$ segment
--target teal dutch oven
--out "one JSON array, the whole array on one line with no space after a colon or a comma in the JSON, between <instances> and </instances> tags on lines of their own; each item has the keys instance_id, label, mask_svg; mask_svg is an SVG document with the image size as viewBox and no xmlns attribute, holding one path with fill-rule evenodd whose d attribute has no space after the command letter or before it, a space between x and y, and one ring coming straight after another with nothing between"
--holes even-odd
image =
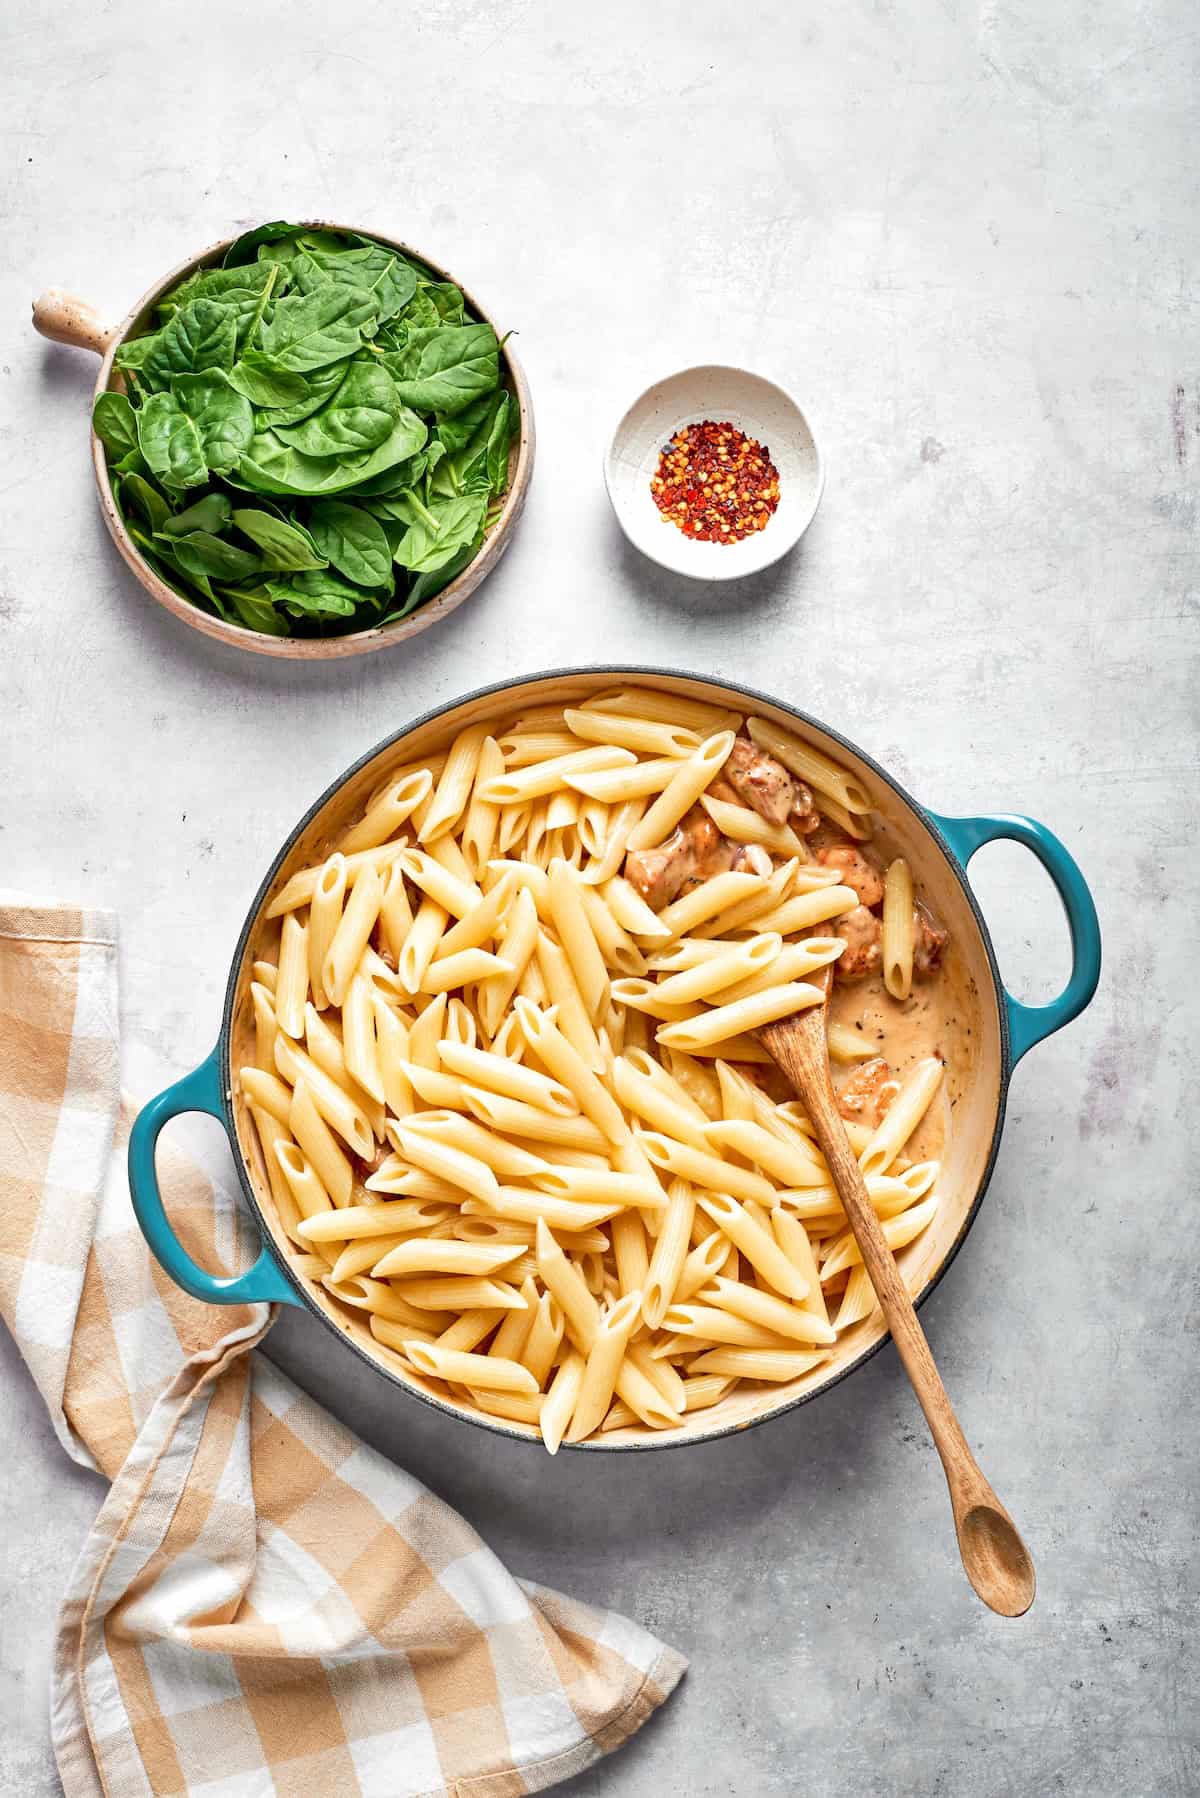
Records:
<instances>
[{"instance_id":1,"label":"teal dutch oven","mask_svg":"<svg viewBox=\"0 0 1200 1798\"><path fill-rule=\"evenodd\" d=\"M881 842L910 861L919 891L951 936L941 978L947 983L943 1040L952 1123L938 1188L942 1203L929 1228L900 1254L902 1270L919 1306L931 1294L966 1238L996 1165L1012 1071L1029 1050L1077 1017L1096 991L1102 954L1096 910L1082 872L1058 836L1025 815L993 814L950 817L925 808L855 743L793 706L729 681L668 670L612 666L536 674L490 686L424 715L370 751L321 796L285 839L253 901L234 954L217 1046L199 1067L152 1099L136 1119L128 1150L134 1208L148 1244L168 1274L191 1296L213 1303L286 1303L309 1309L375 1371L441 1410L507 1436L537 1440L531 1428L484 1415L437 1393L374 1341L361 1313L352 1314L307 1274L276 1217L256 1135L238 1087L237 1069L252 1058L253 1024L249 987L254 959L275 954L279 924L266 916L271 900L294 871L320 862L364 808L368 796L393 771L431 755L467 725L489 719L498 729L524 711L551 704L577 704L591 693L632 682L765 716L798 733L858 776L874 799ZM173 1116L202 1111L220 1120L228 1134L246 1201L261 1233L262 1250L248 1270L226 1278L212 1274L190 1258L172 1229L157 1181L154 1150L160 1130ZM1050 874L1071 929L1072 966L1066 986L1051 1003L1033 1007L1014 998L1003 985L988 929L968 880L969 862L982 845L1008 839L1028 848ZM737 1388L713 1409L688 1415L675 1432L616 1431L579 1446L585 1453L706 1441L776 1416L822 1393L859 1368L887 1337L877 1311L841 1335L827 1362L787 1385L764 1389Z\"/></svg>"}]
</instances>

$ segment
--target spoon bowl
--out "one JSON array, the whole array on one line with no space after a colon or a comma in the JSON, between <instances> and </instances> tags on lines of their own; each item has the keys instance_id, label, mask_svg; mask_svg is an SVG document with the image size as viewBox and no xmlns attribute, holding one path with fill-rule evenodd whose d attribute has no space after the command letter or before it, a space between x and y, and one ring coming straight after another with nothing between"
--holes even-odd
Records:
<instances>
[{"instance_id":1,"label":"spoon bowl","mask_svg":"<svg viewBox=\"0 0 1200 1798\"><path fill-rule=\"evenodd\" d=\"M833 969L828 966L807 978L822 991L822 1002L764 1027L757 1033L806 1108L893 1339L927 1421L947 1479L961 1559L971 1585L984 1603L1001 1616L1023 1615L1034 1601L1036 1582L1032 1559L1013 1523L974 1460L936 1366L912 1302L885 1239L837 1107L830 1070L825 1013Z\"/></svg>"}]
</instances>

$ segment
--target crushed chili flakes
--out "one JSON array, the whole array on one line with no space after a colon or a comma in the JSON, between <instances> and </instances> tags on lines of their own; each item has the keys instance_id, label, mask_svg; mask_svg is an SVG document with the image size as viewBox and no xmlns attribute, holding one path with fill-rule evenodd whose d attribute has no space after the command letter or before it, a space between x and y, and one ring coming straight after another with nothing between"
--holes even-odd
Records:
<instances>
[{"instance_id":1,"label":"crushed chili flakes","mask_svg":"<svg viewBox=\"0 0 1200 1798\"><path fill-rule=\"evenodd\" d=\"M734 543L765 527L780 501L779 474L766 447L737 429L731 422L706 420L681 428L661 450L656 472L650 483L652 496L664 518L693 540Z\"/></svg>"}]
</instances>

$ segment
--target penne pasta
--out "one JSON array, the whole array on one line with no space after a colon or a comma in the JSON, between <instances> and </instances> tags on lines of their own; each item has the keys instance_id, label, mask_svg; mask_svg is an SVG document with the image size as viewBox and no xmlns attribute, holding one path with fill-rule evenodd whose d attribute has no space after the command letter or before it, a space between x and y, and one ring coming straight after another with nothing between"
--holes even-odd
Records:
<instances>
[{"instance_id":1,"label":"penne pasta","mask_svg":"<svg viewBox=\"0 0 1200 1798\"><path fill-rule=\"evenodd\" d=\"M726 731L711 736L696 748L631 832L626 845L631 849L650 848L664 841L720 771L733 746L734 732Z\"/></svg>"},{"instance_id":2,"label":"penne pasta","mask_svg":"<svg viewBox=\"0 0 1200 1798\"><path fill-rule=\"evenodd\" d=\"M936 1218L940 1140L953 1121L947 1104L923 1127L945 1079L940 1057L904 1043L901 1078L886 1064L897 1005L919 1031L927 1009L907 1002L936 966L945 938L925 912L906 862L859 847L872 833L869 793L854 774L790 729L664 688L626 686L604 691L575 678L576 704L535 706L508 720L479 706L446 748L381 774L341 833L308 836L321 861L280 882L245 985L238 1090L254 1135L251 1167L288 1243L289 1264L337 1318L368 1326L380 1362L462 1408L538 1431L548 1450L616 1431L643 1440L739 1393L735 1421L755 1414L742 1390L819 1377L846 1330L869 1342L881 1326L873 1292L803 1104L785 1099L759 1030L824 997L815 976L832 967L837 985L825 1026L847 1132L886 1239L899 1252ZM854 987L846 978L877 936L884 966ZM910 1282L926 1279L931 1254L915 1251Z\"/></svg>"},{"instance_id":3,"label":"penne pasta","mask_svg":"<svg viewBox=\"0 0 1200 1798\"><path fill-rule=\"evenodd\" d=\"M540 760L520 768L507 767L504 773L487 781L480 787L480 795L486 802L504 806L525 804L540 799L566 785L568 775L634 765L636 758L632 753L619 747L598 746L588 749L579 749Z\"/></svg>"},{"instance_id":4,"label":"penne pasta","mask_svg":"<svg viewBox=\"0 0 1200 1798\"><path fill-rule=\"evenodd\" d=\"M609 979L606 965L581 897L577 875L562 859L554 859L548 870L547 909L590 1021L594 1025L599 1019L608 999Z\"/></svg>"},{"instance_id":5,"label":"penne pasta","mask_svg":"<svg viewBox=\"0 0 1200 1798\"><path fill-rule=\"evenodd\" d=\"M340 845L341 856L376 848L394 837L416 809L431 793L433 778L428 768L404 774L388 784L381 794L374 796L362 819L347 832Z\"/></svg>"},{"instance_id":6,"label":"penne pasta","mask_svg":"<svg viewBox=\"0 0 1200 1798\"><path fill-rule=\"evenodd\" d=\"M880 1124L859 1153L858 1158L864 1176L885 1172L904 1147L924 1116L942 1082L945 1066L937 1056L929 1056L918 1061L905 1077L896 1096Z\"/></svg>"},{"instance_id":7,"label":"penne pasta","mask_svg":"<svg viewBox=\"0 0 1200 1798\"><path fill-rule=\"evenodd\" d=\"M690 1002L717 994L758 974L770 978L777 972L783 941L778 933L763 933L736 944L720 944L717 955L700 957L694 965L657 982L655 988L660 999L675 1004ZM780 980L789 980L795 976L779 968Z\"/></svg>"},{"instance_id":8,"label":"penne pasta","mask_svg":"<svg viewBox=\"0 0 1200 1798\"><path fill-rule=\"evenodd\" d=\"M314 1005L321 1011L330 1003L323 984L324 963L342 916L346 886L346 866L344 854L338 851L329 858L320 871L310 903L307 940L310 989Z\"/></svg>"},{"instance_id":9,"label":"penne pasta","mask_svg":"<svg viewBox=\"0 0 1200 1798\"><path fill-rule=\"evenodd\" d=\"M658 931L668 936L681 936L718 915L724 916L729 908L763 891L768 882L762 875L730 871L712 877L666 907L657 917Z\"/></svg>"},{"instance_id":10,"label":"penne pasta","mask_svg":"<svg viewBox=\"0 0 1200 1798\"><path fill-rule=\"evenodd\" d=\"M913 881L908 862L898 857L889 864L885 878L882 918L881 952L884 983L891 997L905 1001L911 993L915 942Z\"/></svg>"},{"instance_id":11,"label":"penne pasta","mask_svg":"<svg viewBox=\"0 0 1200 1798\"><path fill-rule=\"evenodd\" d=\"M713 1305L775 1333L810 1344L829 1344L836 1340L835 1332L829 1325L798 1305L788 1303L765 1290L718 1276L708 1285L701 1288L697 1296L700 1303Z\"/></svg>"},{"instance_id":12,"label":"penne pasta","mask_svg":"<svg viewBox=\"0 0 1200 1798\"><path fill-rule=\"evenodd\" d=\"M341 1006L378 917L383 895L382 879L376 869L368 867L360 875L343 910L322 966L322 984L330 1006Z\"/></svg>"},{"instance_id":13,"label":"penne pasta","mask_svg":"<svg viewBox=\"0 0 1200 1798\"><path fill-rule=\"evenodd\" d=\"M294 1040L303 1036L305 1010L308 994L307 927L294 913L288 913L284 918L281 935L276 986L274 996L274 1011L278 1029Z\"/></svg>"},{"instance_id":14,"label":"penne pasta","mask_svg":"<svg viewBox=\"0 0 1200 1798\"><path fill-rule=\"evenodd\" d=\"M565 709L564 719L572 735L597 744L614 745L646 755L678 759L691 757L699 749L701 740L696 732L685 727L641 717L578 709Z\"/></svg>"},{"instance_id":15,"label":"penne pasta","mask_svg":"<svg viewBox=\"0 0 1200 1798\"><path fill-rule=\"evenodd\" d=\"M575 1410L585 1371L585 1360L578 1350L572 1350L563 1360L542 1404L539 1415L539 1426L545 1446L551 1455L556 1454Z\"/></svg>"},{"instance_id":16,"label":"penne pasta","mask_svg":"<svg viewBox=\"0 0 1200 1798\"><path fill-rule=\"evenodd\" d=\"M375 1204L334 1209L308 1220L299 1232L308 1242L346 1241L400 1235L408 1231L421 1231L442 1220L448 1213L448 1207L421 1199L401 1198ZM375 1247L375 1258L379 1258L380 1250Z\"/></svg>"},{"instance_id":17,"label":"penne pasta","mask_svg":"<svg viewBox=\"0 0 1200 1798\"><path fill-rule=\"evenodd\" d=\"M479 757L488 732L483 724L468 727L457 736L451 746L434 795L418 831L418 841L426 844L434 841L454 825L464 810L473 787Z\"/></svg>"},{"instance_id":18,"label":"penne pasta","mask_svg":"<svg viewBox=\"0 0 1200 1798\"><path fill-rule=\"evenodd\" d=\"M630 884L622 876L615 876L603 884L602 895L617 923L632 936L639 936L653 940L670 938L671 931L651 909Z\"/></svg>"},{"instance_id":19,"label":"penne pasta","mask_svg":"<svg viewBox=\"0 0 1200 1798\"><path fill-rule=\"evenodd\" d=\"M323 863L294 874L267 907L264 916L269 919L296 910L310 902L323 867ZM406 847L402 842L382 845L378 848L345 855L347 887L353 887L365 872L375 872L380 878Z\"/></svg>"},{"instance_id":20,"label":"penne pasta","mask_svg":"<svg viewBox=\"0 0 1200 1798\"><path fill-rule=\"evenodd\" d=\"M582 703L580 709L587 712L596 711L635 716L660 722L684 726L702 737L723 729L736 729L741 721L741 713L658 689L634 688L591 697Z\"/></svg>"},{"instance_id":21,"label":"penne pasta","mask_svg":"<svg viewBox=\"0 0 1200 1798\"><path fill-rule=\"evenodd\" d=\"M462 854L472 878L479 881L493 851L499 826L500 808L482 797L481 787L504 772L504 756L494 737L486 736L481 743L476 765L472 793L465 812L461 834Z\"/></svg>"},{"instance_id":22,"label":"penne pasta","mask_svg":"<svg viewBox=\"0 0 1200 1798\"><path fill-rule=\"evenodd\" d=\"M484 1356L448 1348L436 1342L405 1342L405 1351L418 1371L448 1381L488 1391L534 1395L538 1389L532 1374L518 1362L496 1356Z\"/></svg>"},{"instance_id":23,"label":"penne pasta","mask_svg":"<svg viewBox=\"0 0 1200 1798\"><path fill-rule=\"evenodd\" d=\"M719 1043L822 1001L823 995L819 988L805 983L788 983L705 1011L701 1016L666 1025L657 1032L657 1041L694 1053L699 1049Z\"/></svg>"},{"instance_id":24,"label":"penne pasta","mask_svg":"<svg viewBox=\"0 0 1200 1798\"><path fill-rule=\"evenodd\" d=\"M746 1207L728 1194L704 1193L698 1195L697 1204L718 1226L762 1278L777 1292L800 1303L807 1295L809 1284L779 1246L773 1235L753 1217Z\"/></svg>"},{"instance_id":25,"label":"penne pasta","mask_svg":"<svg viewBox=\"0 0 1200 1798\"><path fill-rule=\"evenodd\" d=\"M308 1084L315 1105L323 1118L342 1139L351 1151L364 1160L373 1156L375 1147L374 1133L363 1108L337 1080L333 1078L307 1053L299 1049L281 1033L275 1043L276 1064L282 1077L293 1085L302 1079Z\"/></svg>"},{"instance_id":26,"label":"penne pasta","mask_svg":"<svg viewBox=\"0 0 1200 1798\"><path fill-rule=\"evenodd\" d=\"M627 1344L640 1315L642 1294L635 1291L627 1294L601 1313L586 1363L566 1437L567 1441L581 1441L597 1429L610 1405Z\"/></svg>"},{"instance_id":27,"label":"penne pasta","mask_svg":"<svg viewBox=\"0 0 1200 1798\"><path fill-rule=\"evenodd\" d=\"M426 971L436 955L449 913L445 907L427 895L421 902L413 923L402 948L399 965L399 973L404 986L409 994L417 994Z\"/></svg>"},{"instance_id":28,"label":"penne pasta","mask_svg":"<svg viewBox=\"0 0 1200 1798\"><path fill-rule=\"evenodd\" d=\"M713 1373L729 1378L741 1379L746 1378L781 1383L801 1377L827 1359L825 1352L808 1352L792 1348L768 1349L724 1348L711 1348L691 1362L689 1372L694 1373Z\"/></svg>"},{"instance_id":29,"label":"penne pasta","mask_svg":"<svg viewBox=\"0 0 1200 1798\"><path fill-rule=\"evenodd\" d=\"M570 787L589 797L612 805L662 792L679 769L679 758L668 756L605 770L568 772L565 778Z\"/></svg>"},{"instance_id":30,"label":"penne pasta","mask_svg":"<svg viewBox=\"0 0 1200 1798\"><path fill-rule=\"evenodd\" d=\"M870 811L870 799L861 783L829 758L794 734L760 717L752 717L746 720L746 729L752 740L818 793L829 797L849 812L866 813Z\"/></svg>"},{"instance_id":31,"label":"penne pasta","mask_svg":"<svg viewBox=\"0 0 1200 1798\"><path fill-rule=\"evenodd\" d=\"M805 844L787 824L771 824L758 813L748 807L721 800L705 793L700 796L700 804L724 836L734 842L760 845L775 855L805 857Z\"/></svg>"},{"instance_id":32,"label":"penne pasta","mask_svg":"<svg viewBox=\"0 0 1200 1798\"><path fill-rule=\"evenodd\" d=\"M302 1076L291 1091L287 1123L294 1139L326 1189L334 1206L339 1208L349 1206L353 1189L353 1173L351 1163L316 1105L308 1082Z\"/></svg>"}]
</instances>

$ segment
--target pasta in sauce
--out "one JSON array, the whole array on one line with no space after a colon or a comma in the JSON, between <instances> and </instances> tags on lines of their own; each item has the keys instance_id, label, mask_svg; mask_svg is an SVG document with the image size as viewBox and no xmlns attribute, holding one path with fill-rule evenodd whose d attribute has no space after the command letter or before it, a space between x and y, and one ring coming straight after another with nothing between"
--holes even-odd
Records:
<instances>
[{"instance_id":1,"label":"pasta in sauce","mask_svg":"<svg viewBox=\"0 0 1200 1798\"><path fill-rule=\"evenodd\" d=\"M873 1311L875 1298L809 1123L754 1033L762 1025L820 999L812 974L833 967L828 1037L840 1107L890 1247L913 1242L936 1212L943 1072L930 1000L946 939L915 895L907 863L875 859L868 794L851 774L779 725L659 691L632 689L469 727L425 764L391 770L326 860L291 877L267 909L281 924L275 959L261 952L251 985L254 1055L239 1074L280 1219L302 1273L369 1326L381 1359L487 1414L536 1426L549 1450L620 1427L673 1430L688 1412L716 1405L740 1382L785 1383L820 1365L839 1336Z\"/></svg>"}]
</instances>

